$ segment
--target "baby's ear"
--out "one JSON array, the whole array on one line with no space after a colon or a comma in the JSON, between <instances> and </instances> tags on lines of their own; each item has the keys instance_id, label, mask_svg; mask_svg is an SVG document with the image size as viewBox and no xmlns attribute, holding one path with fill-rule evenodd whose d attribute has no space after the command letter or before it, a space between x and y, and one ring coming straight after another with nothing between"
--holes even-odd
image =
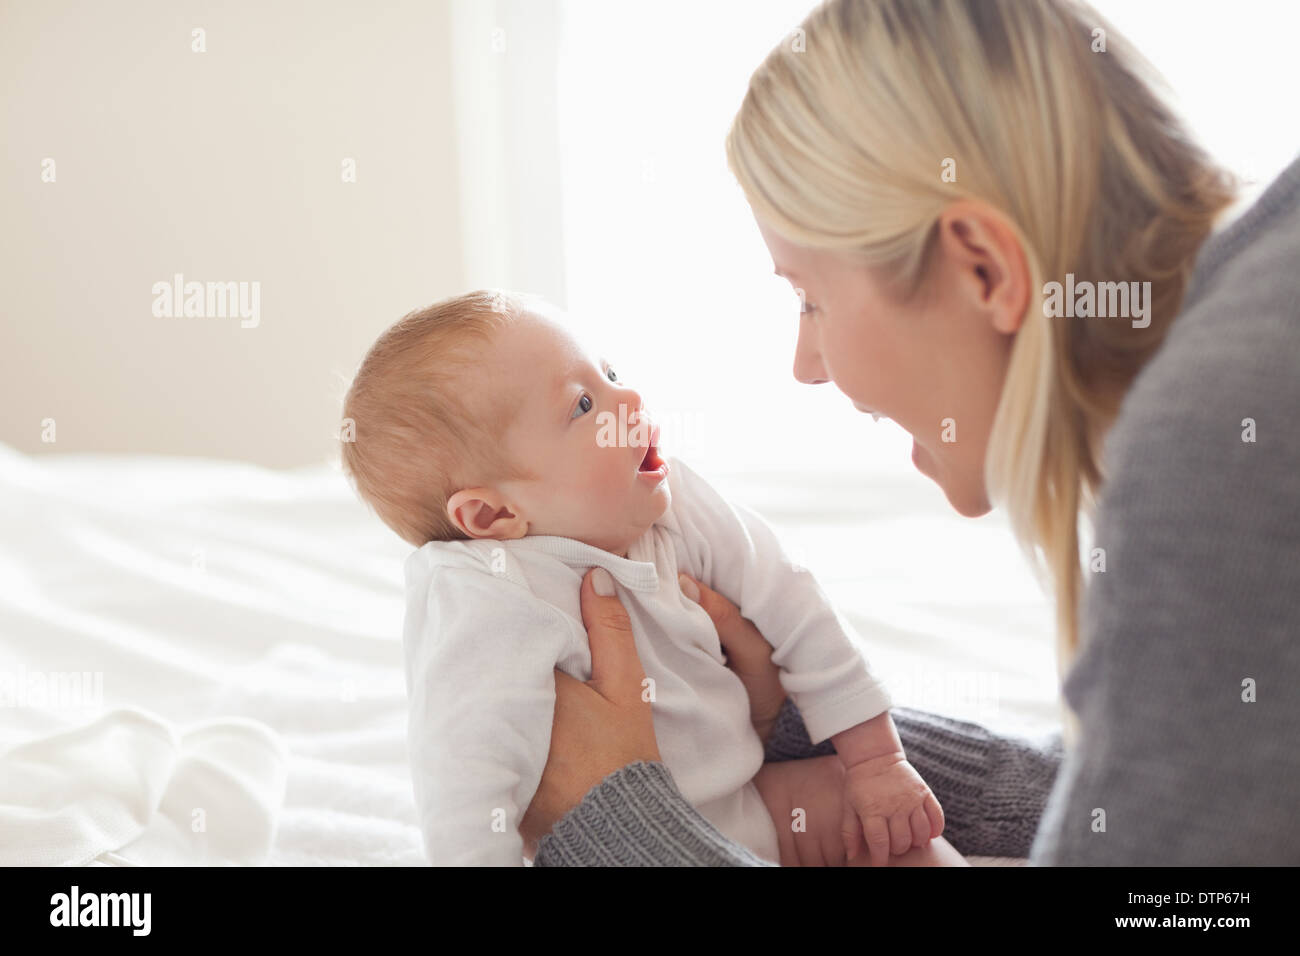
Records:
<instances>
[{"instance_id":1,"label":"baby's ear","mask_svg":"<svg viewBox=\"0 0 1300 956\"><path fill-rule=\"evenodd\" d=\"M499 493L490 488L471 488L456 492L448 499L447 510L450 519L463 533L472 538L510 539L523 537L527 530L527 521L510 510Z\"/></svg>"}]
</instances>

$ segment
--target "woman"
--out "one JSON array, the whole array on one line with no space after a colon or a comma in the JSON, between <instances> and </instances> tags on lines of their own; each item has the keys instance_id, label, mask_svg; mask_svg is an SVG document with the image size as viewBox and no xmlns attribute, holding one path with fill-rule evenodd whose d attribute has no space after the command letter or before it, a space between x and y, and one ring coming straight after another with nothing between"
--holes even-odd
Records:
<instances>
[{"instance_id":1,"label":"woman","mask_svg":"<svg viewBox=\"0 0 1300 956\"><path fill-rule=\"evenodd\" d=\"M1300 862L1300 829L1290 820L1300 782L1300 642L1300 431L1300 162L1293 163L1238 220L1224 223L1236 186L1194 143L1152 89L1144 61L1093 10L1066 0L831 0L805 19L800 42L775 49L755 73L727 141L728 158L774 260L805 300L793 372L803 383L833 382L859 409L891 417L914 436L913 460L964 516L1003 506L1022 545L1053 581L1067 733L1063 753L913 710L894 711L906 754L945 807L948 840L964 854L1026 855L1039 864L1244 864ZM551 761L521 830L537 848L535 864L643 863L758 864L687 806L658 757L649 707L639 701L641 670L616 598L598 596L584 580L583 606L593 650L593 680L584 685L560 673ZM771 760L831 751L812 746L757 634L721 596L699 589L734 668L744 681ZM1091 518L1091 540L1080 541L1079 518Z\"/></svg>"}]
</instances>

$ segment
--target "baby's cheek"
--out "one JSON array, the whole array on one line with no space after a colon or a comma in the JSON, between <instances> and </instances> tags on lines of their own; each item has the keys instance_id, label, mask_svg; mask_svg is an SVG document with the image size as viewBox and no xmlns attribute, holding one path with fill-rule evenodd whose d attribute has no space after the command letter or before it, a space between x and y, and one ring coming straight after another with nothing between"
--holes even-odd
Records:
<instances>
[{"instance_id":1,"label":"baby's cheek","mask_svg":"<svg viewBox=\"0 0 1300 956\"><path fill-rule=\"evenodd\" d=\"M598 500L610 506L617 506L626 499L632 476L631 465L624 463L631 460L626 449L621 448L609 450L623 452L622 458L613 454L608 454L598 469L593 469L593 483L589 490L594 500Z\"/></svg>"}]
</instances>

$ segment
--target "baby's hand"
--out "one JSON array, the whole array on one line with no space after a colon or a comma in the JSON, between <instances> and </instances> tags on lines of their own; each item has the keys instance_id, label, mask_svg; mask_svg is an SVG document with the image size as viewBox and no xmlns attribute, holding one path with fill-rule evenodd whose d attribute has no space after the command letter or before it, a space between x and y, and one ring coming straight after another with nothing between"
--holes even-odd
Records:
<instances>
[{"instance_id":1,"label":"baby's hand","mask_svg":"<svg viewBox=\"0 0 1300 956\"><path fill-rule=\"evenodd\" d=\"M943 811L929 787L900 752L866 760L846 768L842 833L849 861L860 854L864 832L873 867L886 865L890 854L902 855L914 847L922 847L943 833L944 825Z\"/></svg>"}]
</instances>

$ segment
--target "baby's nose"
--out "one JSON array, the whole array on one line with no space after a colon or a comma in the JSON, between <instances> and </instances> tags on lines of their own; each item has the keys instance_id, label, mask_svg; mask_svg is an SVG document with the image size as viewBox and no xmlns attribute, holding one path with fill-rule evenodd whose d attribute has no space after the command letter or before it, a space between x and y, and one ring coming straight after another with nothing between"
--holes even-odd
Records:
<instances>
[{"instance_id":1,"label":"baby's nose","mask_svg":"<svg viewBox=\"0 0 1300 956\"><path fill-rule=\"evenodd\" d=\"M634 390L629 389L624 403L628 410L628 419L630 424L636 424L645 413L641 396Z\"/></svg>"}]
</instances>

